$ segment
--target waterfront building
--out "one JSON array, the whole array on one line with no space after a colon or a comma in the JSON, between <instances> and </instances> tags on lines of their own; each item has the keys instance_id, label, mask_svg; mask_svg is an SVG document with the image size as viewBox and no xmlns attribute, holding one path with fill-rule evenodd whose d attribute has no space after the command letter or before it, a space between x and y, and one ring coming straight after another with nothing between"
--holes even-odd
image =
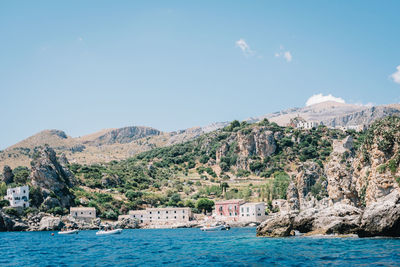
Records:
<instances>
[{"instance_id":1,"label":"waterfront building","mask_svg":"<svg viewBox=\"0 0 400 267\"><path fill-rule=\"evenodd\" d=\"M181 208L173 207L169 207L165 208L147 208L144 210L133 210L129 211L129 217L136 219L141 223L146 224L169 223L182 223L189 222L192 218L192 213L190 208L185 207Z\"/></svg>"},{"instance_id":2,"label":"waterfront building","mask_svg":"<svg viewBox=\"0 0 400 267\"><path fill-rule=\"evenodd\" d=\"M228 200L217 202L215 204L215 215L216 219L225 220L235 220L235 221L239 219L239 215L240 211L239 209L241 205L245 203L244 200L240 199L231 199L233 200Z\"/></svg>"},{"instance_id":3,"label":"waterfront building","mask_svg":"<svg viewBox=\"0 0 400 267\"><path fill-rule=\"evenodd\" d=\"M240 213L239 220L245 222L261 222L265 220L266 220L265 203L263 202L260 202L256 203L245 203L241 205L240 206Z\"/></svg>"},{"instance_id":4,"label":"waterfront building","mask_svg":"<svg viewBox=\"0 0 400 267\"><path fill-rule=\"evenodd\" d=\"M3 198L10 202L10 206L13 207L20 207L25 208L29 207L29 186L23 186L19 187L11 188L7 189L7 195Z\"/></svg>"},{"instance_id":5,"label":"waterfront building","mask_svg":"<svg viewBox=\"0 0 400 267\"><path fill-rule=\"evenodd\" d=\"M71 207L70 210L70 215L75 218L81 220L83 220L89 222L96 218L96 209L93 207Z\"/></svg>"}]
</instances>

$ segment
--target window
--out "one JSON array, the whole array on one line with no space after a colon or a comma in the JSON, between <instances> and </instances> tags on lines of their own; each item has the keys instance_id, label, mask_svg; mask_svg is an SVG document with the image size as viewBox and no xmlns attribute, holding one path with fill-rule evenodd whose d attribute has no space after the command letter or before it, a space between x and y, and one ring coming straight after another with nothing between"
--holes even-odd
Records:
<instances>
[{"instance_id":1,"label":"window","mask_svg":"<svg viewBox=\"0 0 400 267\"><path fill-rule=\"evenodd\" d=\"M93 213L89 212L90 215Z\"/></svg>"},{"instance_id":2,"label":"window","mask_svg":"<svg viewBox=\"0 0 400 267\"><path fill-rule=\"evenodd\" d=\"M241 211L242 212L244 212L244 208L242 206Z\"/></svg>"},{"instance_id":3,"label":"window","mask_svg":"<svg viewBox=\"0 0 400 267\"><path fill-rule=\"evenodd\" d=\"M183 216L183 219L185 219L185 216Z\"/></svg>"},{"instance_id":4,"label":"window","mask_svg":"<svg viewBox=\"0 0 400 267\"><path fill-rule=\"evenodd\" d=\"M81 216L83 213L84 212L81 212Z\"/></svg>"},{"instance_id":5,"label":"window","mask_svg":"<svg viewBox=\"0 0 400 267\"><path fill-rule=\"evenodd\" d=\"M247 207L247 212L249 212L249 207Z\"/></svg>"},{"instance_id":6,"label":"window","mask_svg":"<svg viewBox=\"0 0 400 267\"><path fill-rule=\"evenodd\" d=\"M160 219L160 217L157 218Z\"/></svg>"},{"instance_id":7,"label":"window","mask_svg":"<svg viewBox=\"0 0 400 267\"><path fill-rule=\"evenodd\" d=\"M220 213L221 216L224 214Z\"/></svg>"},{"instance_id":8,"label":"window","mask_svg":"<svg viewBox=\"0 0 400 267\"><path fill-rule=\"evenodd\" d=\"M160 214L160 211L158 211L158 214Z\"/></svg>"},{"instance_id":9,"label":"window","mask_svg":"<svg viewBox=\"0 0 400 267\"><path fill-rule=\"evenodd\" d=\"M176 213L176 210L173 212Z\"/></svg>"},{"instance_id":10,"label":"window","mask_svg":"<svg viewBox=\"0 0 400 267\"><path fill-rule=\"evenodd\" d=\"M219 208L219 211L222 211L223 209L221 205Z\"/></svg>"},{"instance_id":11,"label":"window","mask_svg":"<svg viewBox=\"0 0 400 267\"><path fill-rule=\"evenodd\" d=\"M174 216L174 219L176 219L176 216Z\"/></svg>"},{"instance_id":12,"label":"window","mask_svg":"<svg viewBox=\"0 0 400 267\"><path fill-rule=\"evenodd\" d=\"M229 215L232 216L232 213L230 211Z\"/></svg>"},{"instance_id":13,"label":"window","mask_svg":"<svg viewBox=\"0 0 400 267\"><path fill-rule=\"evenodd\" d=\"M23 193L26 193L25 189L24 191L23 189Z\"/></svg>"},{"instance_id":14,"label":"window","mask_svg":"<svg viewBox=\"0 0 400 267\"><path fill-rule=\"evenodd\" d=\"M168 211L165 212L168 214Z\"/></svg>"},{"instance_id":15,"label":"window","mask_svg":"<svg viewBox=\"0 0 400 267\"><path fill-rule=\"evenodd\" d=\"M168 216L166 216L166 219L168 219Z\"/></svg>"},{"instance_id":16,"label":"window","mask_svg":"<svg viewBox=\"0 0 400 267\"><path fill-rule=\"evenodd\" d=\"M141 218L143 218L143 215L141 215Z\"/></svg>"},{"instance_id":17,"label":"window","mask_svg":"<svg viewBox=\"0 0 400 267\"><path fill-rule=\"evenodd\" d=\"M185 213L184 209L183 212L184 213Z\"/></svg>"}]
</instances>

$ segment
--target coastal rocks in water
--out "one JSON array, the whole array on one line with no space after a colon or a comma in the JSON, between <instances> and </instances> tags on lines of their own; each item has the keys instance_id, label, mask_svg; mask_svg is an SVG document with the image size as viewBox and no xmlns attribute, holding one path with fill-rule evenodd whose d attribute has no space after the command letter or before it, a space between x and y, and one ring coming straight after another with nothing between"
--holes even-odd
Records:
<instances>
[{"instance_id":1,"label":"coastal rocks in water","mask_svg":"<svg viewBox=\"0 0 400 267\"><path fill-rule=\"evenodd\" d=\"M293 229L293 221L296 214L286 213L278 213L268 217L267 220L260 224L257 228L257 236L274 237L285 237L290 236Z\"/></svg>"},{"instance_id":2,"label":"coastal rocks in water","mask_svg":"<svg viewBox=\"0 0 400 267\"><path fill-rule=\"evenodd\" d=\"M385 236L400 236L400 194L398 190L394 190L394 191L380 200L366 207L362 216L361 221L361 229L358 233L360 237Z\"/></svg>"},{"instance_id":3,"label":"coastal rocks in water","mask_svg":"<svg viewBox=\"0 0 400 267\"><path fill-rule=\"evenodd\" d=\"M32 166L31 181L33 186L39 187L44 194L45 199L49 193L53 192L57 197L60 202L60 206L64 208L70 207L73 203L74 198L72 193L70 193L69 189L76 184L76 180L73 174L66 167L59 163L55 152L52 148L48 147L44 147L38 151L38 157L32 162Z\"/></svg>"},{"instance_id":4,"label":"coastal rocks in water","mask_svg":"<svg viewBox=\"0 0 400 267\"><path fill-rule=\"evenodd\" d=\"M2 180L7 184L13 183L14 179L13 180L14 176L14 175L11 168L7 165L5 165L3 169Z\"/></svg>"},{"instance_id":5,"label":"coastal rocks in water","mask_svg":"<svg viewBox=\"0 0 400 267\"><path fill-rule=\"evenodd\" d=\"M138 228L138 221L132 218L123 218L120 220L118 220L115 226L116 228L127 229L133 229Z\"/></svg>"},{"instance_id":6,"label":"coastal rocks in water","mask_svg":"<svg viewBox=\"0 0 400 267\"><path fill-rule=\"evenodd\" d=\"M314 214L313 229L311 229L315 231L320 229L327 234L353 234L357 233L359 229L361 210L351 205L339 203L337 203L332 206L319 211L319 212Z\"/></svg>"},{"instance_id":7,"label":"coastal rocks in water","mask_svg":"<svg viewBox=\"0 0 400 267\"><path fill-rule=\"evenodd\" d=\"M60 217L48 216L46 216L42 218L40 222L39 231L43 231L60 230L64 225L64 223L62 222Z\"/></svg>"},{"instance_id":8,"label":"coastal rocks in water","mask_svg":"<svg viewBox=\"0 0 400 267\"><path fill-rule=\"evenodd\" d=\"M0 231L23 231L27 229L28 227L28 225L24 222L18 218L9 215L3 212L3 210L0 210Z\"/></svg>"}]
</instances>

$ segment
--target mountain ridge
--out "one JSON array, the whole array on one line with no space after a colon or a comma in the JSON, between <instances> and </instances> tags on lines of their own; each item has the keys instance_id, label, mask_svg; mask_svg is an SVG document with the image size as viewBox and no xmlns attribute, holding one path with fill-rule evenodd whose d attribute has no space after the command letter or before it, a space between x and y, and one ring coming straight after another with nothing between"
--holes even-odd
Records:
<instances>
[{"instance_id":1,"label":"mountain ridge","mask_svg":"<svg viewBox=\"0 0 400 267\"><path fill-rule=\"evenodd\" d=\"M57 153L64 153L71 162L87 164L125 159L138 153L158 147L167 146L191 140L199 136L227 126L230 122L217 122L201 127L195 127L169 132L164 132L154 128L145 126L131 126L105 129L79 137L72 137L63 131L55 129L44 130L21 141L7 148L0 152L0 168L6 165L13 167L21 165L28 166L35 148L46 144L54 148ZM376 106L365 106L328 101L304 107L297 107L245 119L249 124L261 121L265 118L282 126L289 124L290 120L298 116L310 121L317 121L331 127L355 125L368 125L377 119L392 115L400 115L400 104L392 104Z\"/></svg>"}]
</instances>

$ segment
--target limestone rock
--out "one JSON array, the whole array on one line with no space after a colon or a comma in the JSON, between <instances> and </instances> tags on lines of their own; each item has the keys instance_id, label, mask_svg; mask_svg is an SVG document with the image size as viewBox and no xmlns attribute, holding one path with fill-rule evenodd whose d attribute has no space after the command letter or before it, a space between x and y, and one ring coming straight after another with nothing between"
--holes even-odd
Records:
<instances>
[{"instance_id":1,"label":"limestone rock","mask_svg":"<svg viewBox=\"0 0 400 267\"><path fill-rule=\"evenodd\" d=\"M358 235L362 237L379 236L400 236L400 194L398 190L394 190L393 192L376 202L366 207L362 216L361 221L361 229Z\"/></svg>"},{"instance_id":2,"label":"limestone rock","mask_svg":"<svg viewBox=\"0 0 400 267\"><path fill-rule=\"evenodd\" d=\"M39 231L45 231L60 230L64 225L64 223L62 222L60 217L48 216L46 216L42 218L40 222Z\"/></svg>"},{"instance_id":3,"label":"limestone rock","mask_svg":"<svg viewBox=\"0 0 400 267\"><path fill-rule=\"evenodd\" d=\"M257 227L257 236L274 237L283 237L290 236L290 234L293 229L293 224L294 214L286 213L279 213L277 214L271 215L262 223Z\"/></svg>"},{"instance_id":4,"label":"limestone rock","mask_svg":"<svg viewBox=\"0 0 400 267\"><path fill-rule=\"evenodd\" d=\"M33 186L40 188L45 198L52 192L57 196L60 202L61 207L66 208L70 207L73 203L73 195L68 189L76 184L76 180L73 174L69 170L68 168L61 164L59 162L53 149L49 147L43 147L39 152L39 157L35 159L32 163L32 172L30 178Z\"/></svg>"}]
</instances>

